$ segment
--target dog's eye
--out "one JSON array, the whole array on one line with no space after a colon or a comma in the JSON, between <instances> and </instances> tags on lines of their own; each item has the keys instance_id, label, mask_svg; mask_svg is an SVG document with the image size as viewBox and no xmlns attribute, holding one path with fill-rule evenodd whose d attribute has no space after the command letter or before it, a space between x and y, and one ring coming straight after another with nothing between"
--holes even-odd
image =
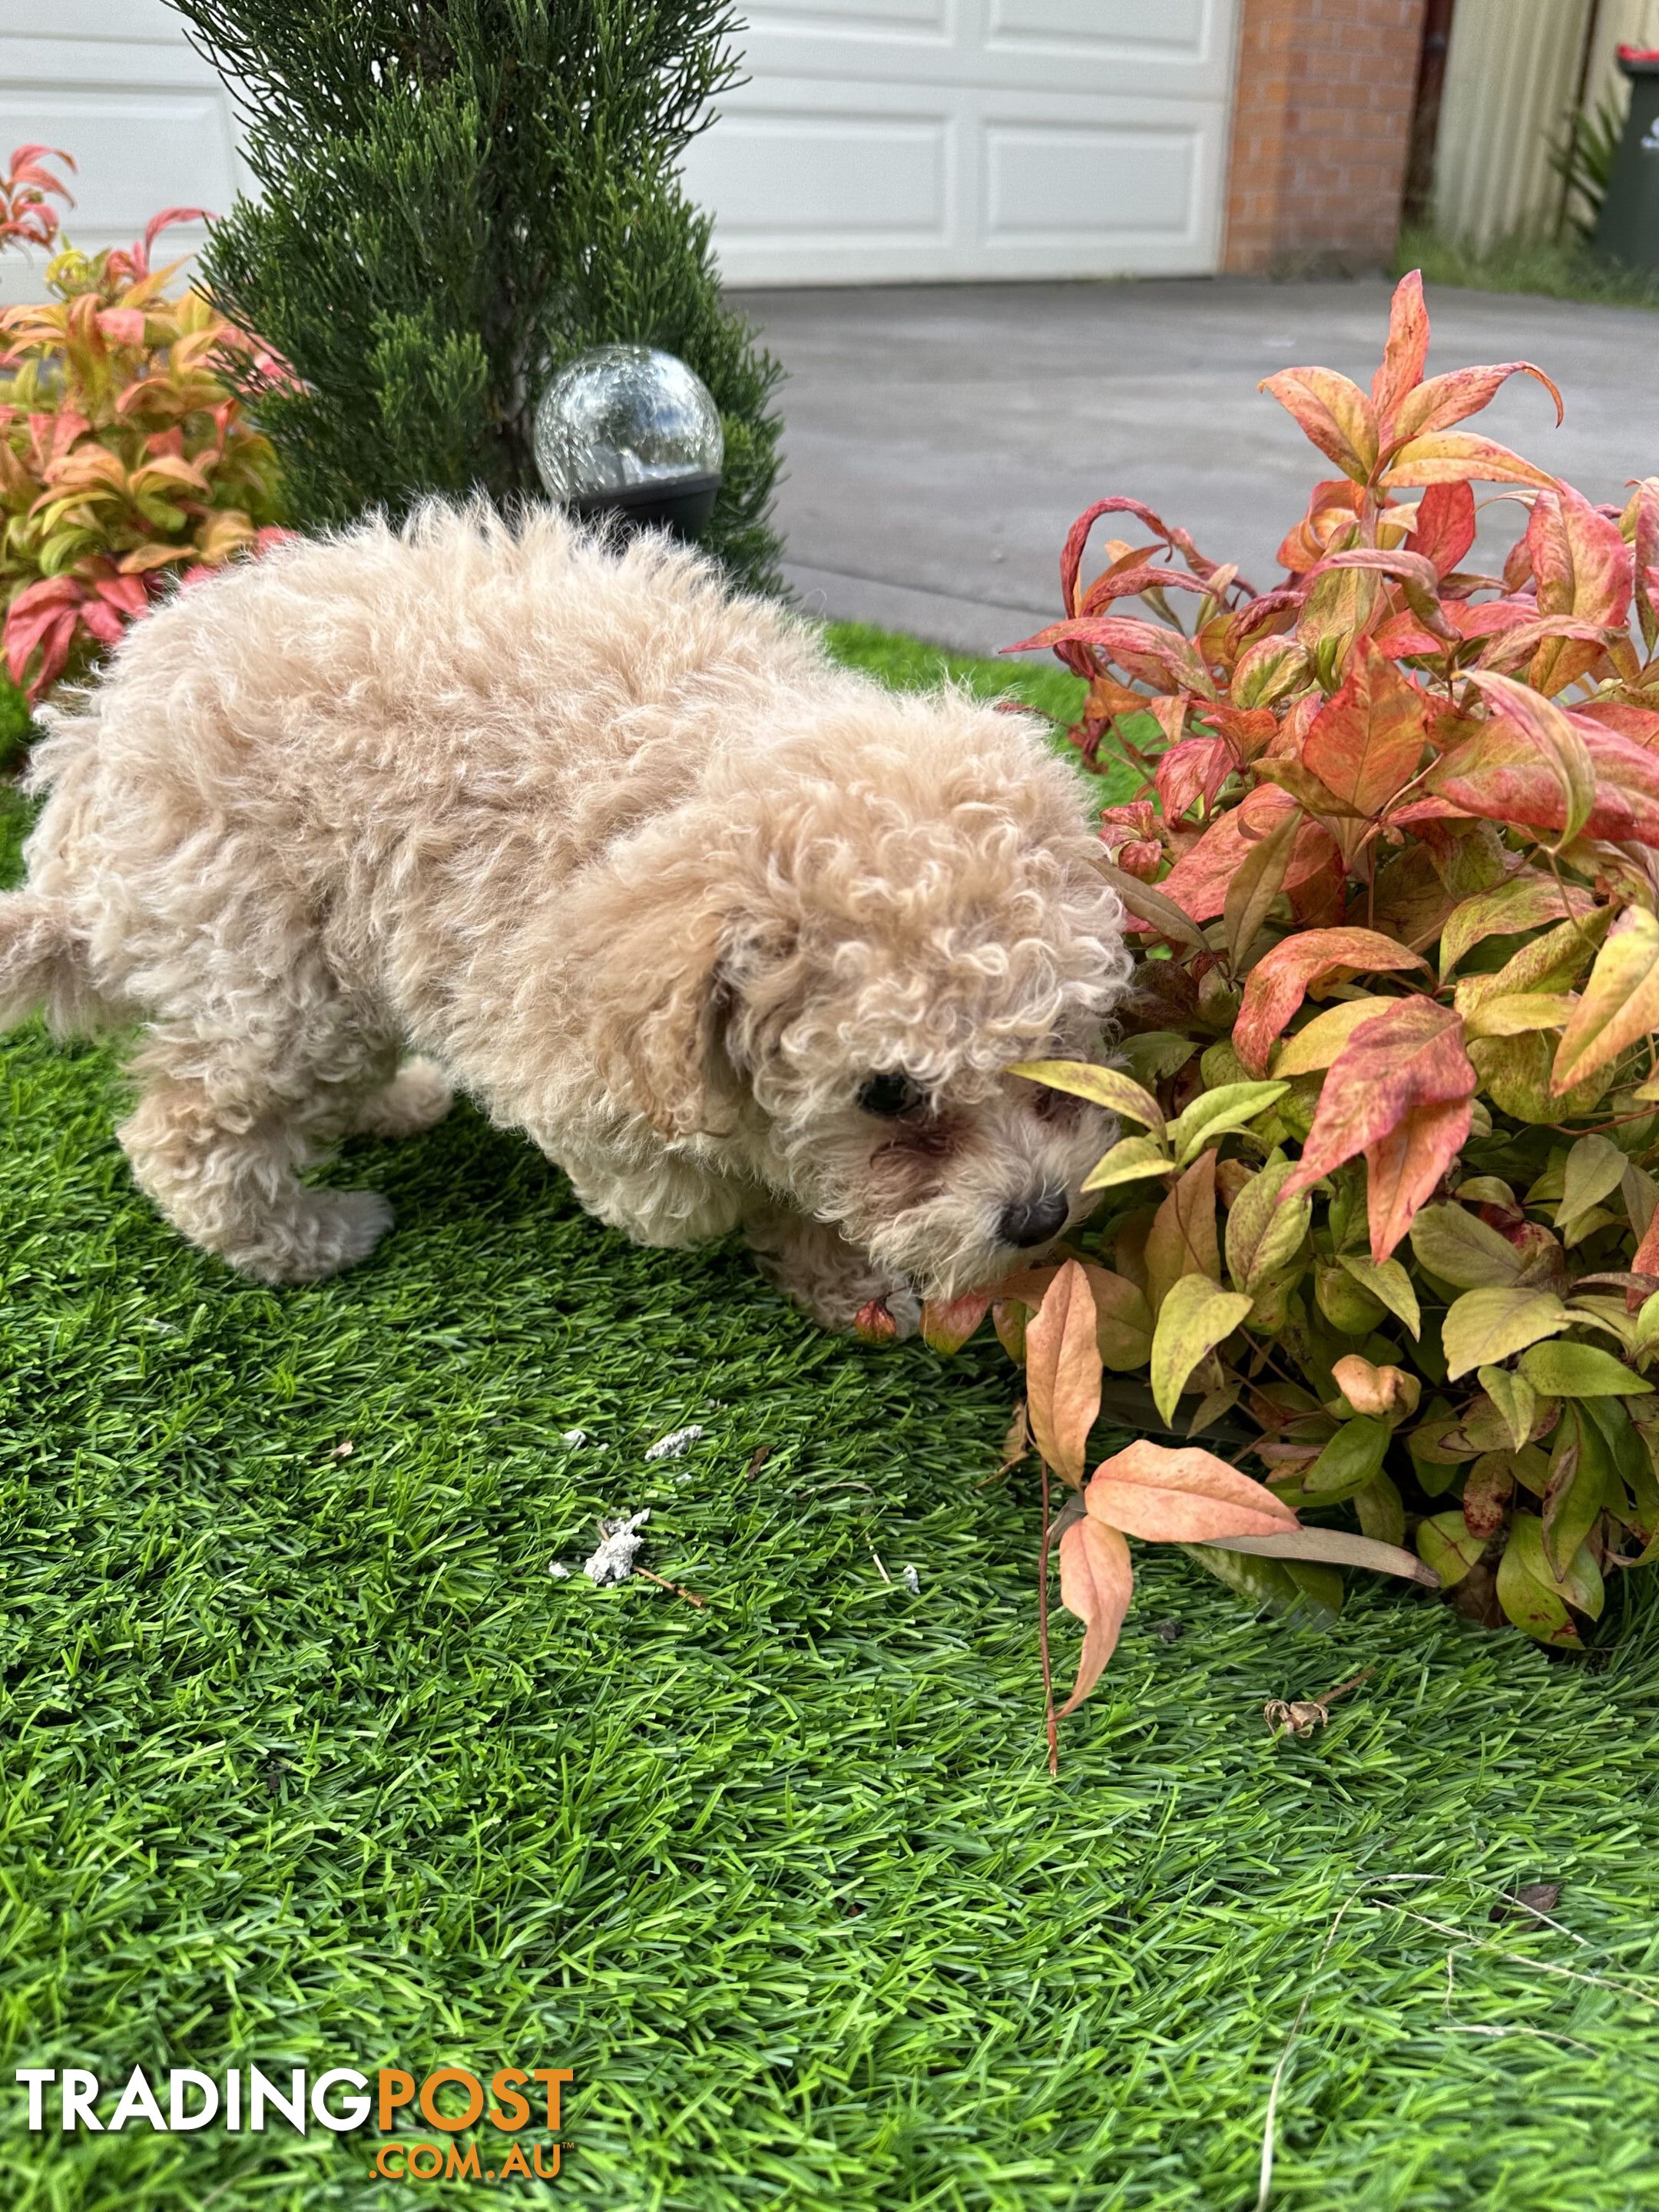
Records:
<instances>
[{"instance_id":1,"label":"dog's eye","mask_svg":"<svg viewBox=\"0 0 1659 2212\"><path fill-rule=\"evenodd\" d=\"M857 1103L863 1111L883 1119L896 1119L916 1111L926 1103L926 1095L921 1086L903 1073L884 1073L871 1077L858 1092Z\"/></svg>"}]
</instances>

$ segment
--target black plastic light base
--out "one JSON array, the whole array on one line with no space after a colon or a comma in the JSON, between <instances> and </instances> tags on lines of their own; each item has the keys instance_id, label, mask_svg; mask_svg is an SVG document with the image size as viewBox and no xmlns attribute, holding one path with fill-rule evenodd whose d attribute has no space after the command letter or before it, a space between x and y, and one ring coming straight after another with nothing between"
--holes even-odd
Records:
<instances>
[{"instance_id":1,"label":"black plastic light base","mask_svg":"<svg viewBox=\"0 0 1659 2212\"><path fill-rule=\"evenodd\" d=\"M693 540L713 514L722 478L716 474L679 479L668 485L644 485L581 495L565 502L569 511L586 521L609 520L624 536L648 528L665 528L682 539Z\"/></svg>"}]
</instances>

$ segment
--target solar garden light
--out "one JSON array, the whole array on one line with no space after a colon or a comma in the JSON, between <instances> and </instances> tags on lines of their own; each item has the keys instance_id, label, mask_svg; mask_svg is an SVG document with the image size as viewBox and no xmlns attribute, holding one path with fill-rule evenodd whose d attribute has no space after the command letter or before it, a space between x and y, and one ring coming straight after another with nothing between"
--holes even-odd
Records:
<instances>
[{"instance_id":1,"label":"solar garden light","mask_svg":"<svg viewBox=\"0 0 1659 2212\"><path fill-rule=\"evenodd\" d=\"M538 407L534 427L534 457L548 496L581 519L615 516L626 532L661 526L686 538L694 537L712 514L721 478L724 444L719 410L708 389L684 362L664 350L632 343L598 346L568 362L550 381Z\"/></svg>"}]
</instances>

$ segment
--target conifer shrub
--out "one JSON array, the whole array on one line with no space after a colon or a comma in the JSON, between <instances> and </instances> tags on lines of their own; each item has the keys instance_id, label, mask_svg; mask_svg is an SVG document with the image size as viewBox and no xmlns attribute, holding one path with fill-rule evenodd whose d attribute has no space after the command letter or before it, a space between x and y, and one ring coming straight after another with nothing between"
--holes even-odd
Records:
<instances>
[{"instance_id":1,"label":"conifer shrub","mask_svg":"<svg viewBox=\"0 0 1659 2212\"><path fill-rule=\"evenodd\" d=\"M781 422L769 404L780 372L720 301L707 217L688 201L678 177L680 154L736 70L724 0L476 0L319 8L307 0L170 0L244 107L246 157L260 188L214 226L202 260L204 284L228 319L262 333L296 371L298 384L276 394L245 387L278 452L294 512L307 528L343 525L378 507L396 519L422 494L483 492L500 504L542 496L532 457L534 410L550 378L574 355L601 342L642 341L680 356L706 381L720 409L726 442L724 487L702 540L744 584L774 584L778 546L766 523Z\"/></svg>"}]
</instances>

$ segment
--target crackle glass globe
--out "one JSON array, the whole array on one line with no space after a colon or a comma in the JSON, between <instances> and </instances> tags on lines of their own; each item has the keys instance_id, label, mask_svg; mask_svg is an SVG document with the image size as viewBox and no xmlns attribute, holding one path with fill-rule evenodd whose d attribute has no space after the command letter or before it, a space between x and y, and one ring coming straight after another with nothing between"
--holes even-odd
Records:
<instances>
[{"instance_id":1,"label":"crackle glass globe","mask_svg":"<svg viewBox=\"0 0 1659 2212\"><path fill-rule=\"evenodd\" d=\"M708 518L718 490L723 459L723 435L718 408L706 386L682 360L665 351L639 344L611 344L591 349L568 364L550 382L537 409L533 453L549 497L583 516L613 514L636 526L663 524L689 536Z\"/></svg>"}]
</instances>

